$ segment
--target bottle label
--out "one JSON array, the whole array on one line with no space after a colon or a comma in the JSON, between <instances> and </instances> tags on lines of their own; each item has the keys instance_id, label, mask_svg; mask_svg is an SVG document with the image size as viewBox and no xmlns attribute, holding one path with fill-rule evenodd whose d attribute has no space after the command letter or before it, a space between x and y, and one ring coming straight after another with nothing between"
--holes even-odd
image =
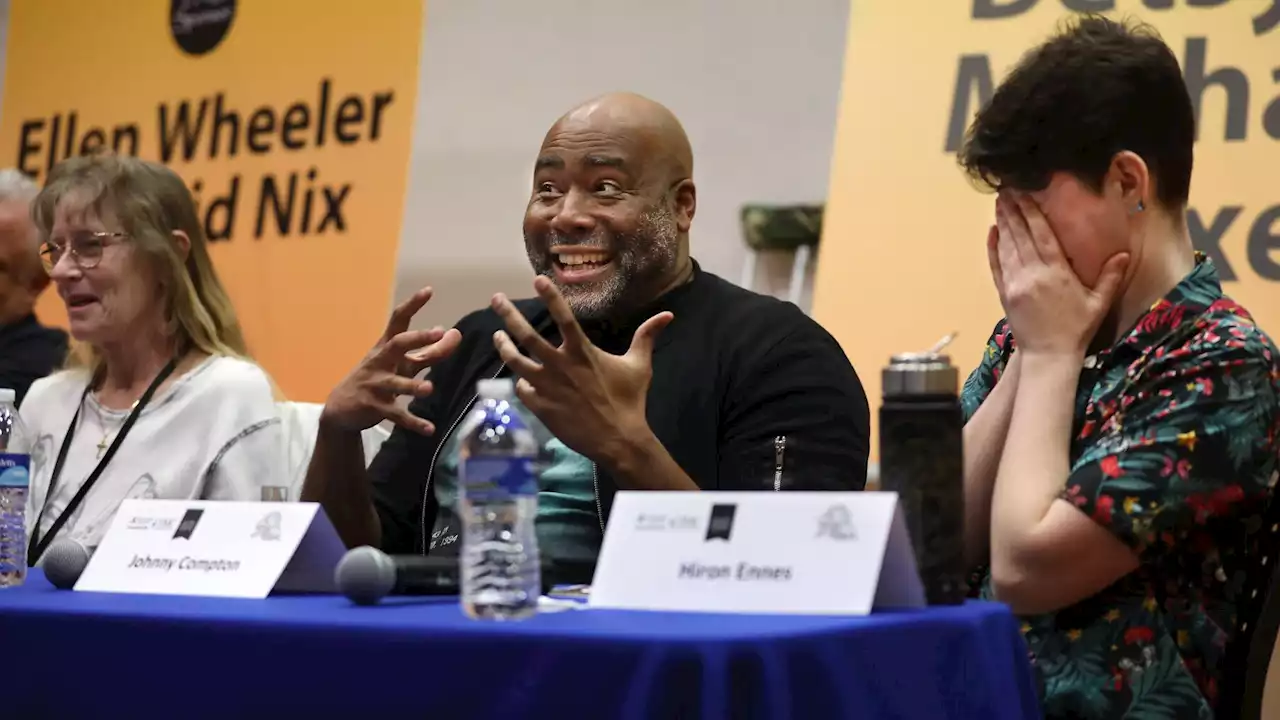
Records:
<instances>
[{"instance_id":1,"label":"bottle label","mask_svg":"<svg viewBox=\"0 0 1280 720\"><path fill-rule=\"evenodd\" d=\"M503 500L518 496L537 495L538 485L533 463L530 458L518 457L508 457L488 458L468 458L461 465L460 470L462 490L469 501L492 501Z\"/></svg>"},{"instance_id":2,"label":"bottle label","mask_svg":"<svg viewBox=\"0 0 1280 720\"><path fill-rule=\"evenodd\" d=\"M12 454L0 453L0 487L28 488L30 483L30 456L23 454Z\"/></svg>"}]
</instances>

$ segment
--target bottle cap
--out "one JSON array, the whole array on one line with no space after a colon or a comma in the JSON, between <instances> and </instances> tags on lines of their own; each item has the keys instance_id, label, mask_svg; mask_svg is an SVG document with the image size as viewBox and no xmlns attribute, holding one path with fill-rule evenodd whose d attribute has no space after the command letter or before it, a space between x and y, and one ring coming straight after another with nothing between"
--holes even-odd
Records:
<instances>
[{"instance_id":1,"label":"bottle cap","mask_svg":"<svg viewBox=\"0 0 1280 720\"><path fill-rule=\"evenodd\" d=\"M492 379L485 379L477 381L477 395L482 398L503 399L511 399L514 395L514 381L509 378L496 378Z\"/></svg>"},{"instance_id":2,"label":"bottle cap","mask_svg":"<svg viewBox=\"0 0 1280 720\"><path fill-rule=\"evenodd\" d=\"M958 391L958 371L951 363L948 356L935 353L905 353L891 357L889 366L884 369L882 375L882 391L884 397L920 396L925 395L955 395Z\"/></svg>"},{"instance_id":3,"label":"bottle cap","mask_svg":"<svg viewBox=\"0 0 1280 720\"><path fill-rule=\"evenodd\" d=\"M14 389L6 388L0 388L0 403L16 403L16 392Z\"/></svg>"},{"instance_id":4,"label":"bottle cap","mask_svg":"<svg viewBox=\"0 0 1280 720\"><path fill-rule=\"evenodd\" d=\"M915 353L904 353L892 356L889 364L882 372L882 393L885 398L911 396L938 395L957 395L959 387L958 371L950 362L950 357L940 352L955 336L954 332L943 338L928 351Z\"/></svg>"}]
</instances>

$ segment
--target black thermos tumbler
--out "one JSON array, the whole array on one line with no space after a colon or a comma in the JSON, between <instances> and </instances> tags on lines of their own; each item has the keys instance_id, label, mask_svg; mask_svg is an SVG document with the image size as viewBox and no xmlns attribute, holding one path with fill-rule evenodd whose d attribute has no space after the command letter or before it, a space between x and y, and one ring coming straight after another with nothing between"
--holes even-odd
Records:
<instances>
[{"instance_id":1,"label":"black thermos tumbler","mask_svg":"<svg viewBox=\"0 0 1280 720\"><path fill-rule=\"evenodd\" d=\"M895 355L882 373L883 399L878 420L881 489L898 493L929 605L962 603L967 595L967 570L964 559L964 520L962 414L958 396L958 371L940 351L950 340L950 335L929 352Z\"/></svg>"}]
</instances>

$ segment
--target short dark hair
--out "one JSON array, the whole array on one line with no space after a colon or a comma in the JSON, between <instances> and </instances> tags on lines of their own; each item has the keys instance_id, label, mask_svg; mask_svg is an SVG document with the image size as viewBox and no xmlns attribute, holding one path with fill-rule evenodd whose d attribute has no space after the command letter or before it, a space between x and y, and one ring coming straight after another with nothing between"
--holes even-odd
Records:
<instances>
[{"instance_id":1,"label":"short dark hair","mask_svg":"<svg viewBox=\"0 0 1280 720\"><path fill-rule=\"evenodd\" d=\"M1027 191L1044 189L1055 172L1067 172L1098 193L1114 155L1128 150L1143 158L1155 180L1159 203L1171 210L1183 209L1188 201L1195 135L1195 114L1177 59L1153 28L1142 24L1115 21L1096 15L1087 15L1065 24L1056 35L1024 56L976 116L957 159L972 179L992 190L1007 187Z\"/></svg>"}]
</instances>

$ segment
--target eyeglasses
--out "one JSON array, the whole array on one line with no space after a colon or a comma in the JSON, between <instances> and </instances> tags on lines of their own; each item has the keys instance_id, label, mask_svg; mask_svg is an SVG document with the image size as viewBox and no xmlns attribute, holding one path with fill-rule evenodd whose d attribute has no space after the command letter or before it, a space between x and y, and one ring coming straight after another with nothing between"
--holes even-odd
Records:
<instances>
[{"instance_id":1,"label":"eyeglasses","mask_svg":"<svg viewBox=\"0 0 1280 720\"><path fill-rule=\"evenodd\" d=\"M64 253L69 250L72 258L79 267L86 270L95 268L101 261L105 247L127 237L126 233L114 232L93 232L76 235L63 242L47 241L42 243L39 251L42 262L46 272L51 272L61 259Z\"/></svg>"}]
</instances>

